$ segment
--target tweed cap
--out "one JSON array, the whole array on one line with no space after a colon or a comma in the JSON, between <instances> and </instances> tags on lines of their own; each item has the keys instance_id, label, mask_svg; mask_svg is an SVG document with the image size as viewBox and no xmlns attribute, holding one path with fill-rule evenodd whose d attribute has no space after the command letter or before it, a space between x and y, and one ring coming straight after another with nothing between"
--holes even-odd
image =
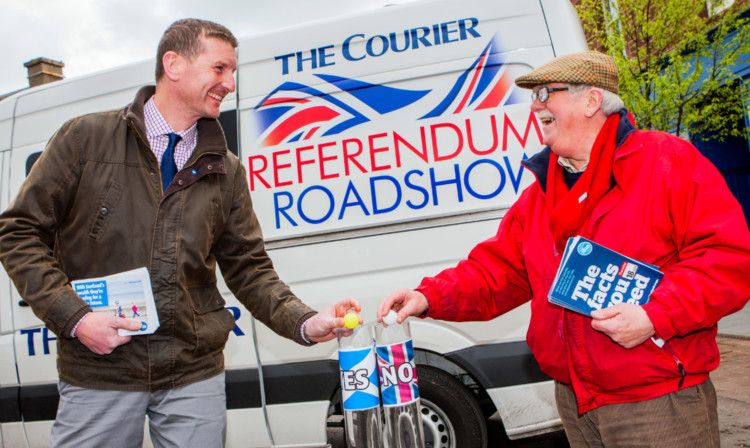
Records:
<instances>
[{"instance_id":1,"label":"tweed cap","mask_svg":"<svg viewBox=\"0 0 750 448\"><path fill-rule=\"evenodd\" d=\"M516 79L515 84L520 88L532 89L538 85L552 83L584 84L601 88L617 94L619 81L618 71L613 58L608 55L594 51L589 51L561 56Z\"/></svg>"}]
</instances>

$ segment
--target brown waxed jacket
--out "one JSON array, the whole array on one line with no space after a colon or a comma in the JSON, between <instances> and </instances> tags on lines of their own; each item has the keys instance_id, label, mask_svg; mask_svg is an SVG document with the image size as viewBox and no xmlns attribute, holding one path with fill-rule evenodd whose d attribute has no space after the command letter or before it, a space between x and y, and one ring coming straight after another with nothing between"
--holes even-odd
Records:
<instances>
[{"instance_id":1,"label":"brown waxed jacket","mask_svg":"<svg viewBox=\"0 0 750 448\"><path fill-rule=\"evenodd\" d=\"M279 334L302 344L299 326L315 312L300 301L278 277L267 254L258 221L252 209L246 173L238 158L229 152L218 120L201 119L198 123L198 141L195 150L163 195L160 169L146 137L143 108L155 89L147 86L137 93L134 103L122 109L83 116L69 121L53 136L13 202L0 217L0 259L20 293L47 327L57 335L59 379L77 386L99 389L150 391L172 388L209 378L224 369L223 348L235 322L217 288L215 270L217 261L227 285L252 314ZM108 355L95 355L76 339L69 338L72 328L90 308L72 289L69 281L104 276L146 266L149 272L161 327L152 335L137 336Z\"/></svg>"}]
</instances>

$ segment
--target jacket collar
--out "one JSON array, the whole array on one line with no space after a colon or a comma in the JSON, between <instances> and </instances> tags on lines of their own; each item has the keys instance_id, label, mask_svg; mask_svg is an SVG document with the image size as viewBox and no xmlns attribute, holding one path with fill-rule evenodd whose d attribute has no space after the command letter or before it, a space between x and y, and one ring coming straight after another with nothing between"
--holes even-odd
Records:
<instances>
[{"instance_id":1,"label":"jacket collar","mask_svg":"<svg viewBox=\"0 0 750 448\"><path fill-rule=\"evenodd\" d=\"M545 146L542 151L527 159L521 162L523 166L530 170L535 176L542 191L546 193L547 174L551 150L549 146ZM618 112L620 116L616 137L616 148L620 148L623 144L636 130L635 126L628 110L624 108ZM615 160L623 155L616 152L615 156Z\"/></svg>"},{"instance_id":2,"label":"jacket collar","mask_svg":"<svg viewBox=\"0 0 750 448\"><path fill-rule=\"evenodd\" d=\"M223 130L216 119L203 118L198 120L197 126L198 134L198 139L196 147L193 152L186 165L192 164L198 158L207 153L225 155L227 152L227 146ZM148 144L144 115L144 109L145 103L155 94L155 86L144 86L136 94L134 101L123 109L123 119L129 121L140 135L143 141Z\"/></svg>"}]
</instances>

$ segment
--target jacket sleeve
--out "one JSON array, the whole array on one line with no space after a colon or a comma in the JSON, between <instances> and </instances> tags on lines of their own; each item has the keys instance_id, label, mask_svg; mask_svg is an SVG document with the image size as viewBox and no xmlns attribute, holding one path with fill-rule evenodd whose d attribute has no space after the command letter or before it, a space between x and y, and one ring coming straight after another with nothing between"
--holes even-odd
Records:
<instances>
[{"instance_id":1,"label":"jacket sleeve","mask_svg":"<svg viewBox=\"0 0 750 448\"><path fill-rule=\"evenodd\" d=\"M661 283L644 307L654 325L657 336L665 340L715 326L723 316L741 310L750 297L750 234L740 206L727 187L725 181L713 165L690 146L689 150L678 152L671 164L668 192L669 215L673 222L673 239L678 251L676 262L667 268Z\"/></svg>"},{"instance_id":2,"label":"jacket sleeve","mask_svg":"<svg viewBox=\"0 0 750 448\"><path fill-rule=\"evenodd\" d=\"M312 345L301 339L301 324L317 312L306 305L293 294L288 286L279 278L265 249L265 245L260 226L253 209L245 170L241 163L237 163L236 172L232 173L234 178L230 216L224 231L214 247L214 253L227 285L242 304L258 319L278 334L303 345Z\"/></svg>"},{"instance_id":3,"label":"jacket sleeve","mask_svg":"<svg viewBox=\"0 0 750 448\"><path fill-rule=\"evenodd\" d=\"M68 337L74 325L91 309L70 287L68 278L52 255L56 232L74 200L81 169L81 155L77 144L79 140L74 120L61 127L48 144L21 187L15 199L0 217L0 259L21 296L31 307L34 313L59 337Z\"/></svg>"},{"instance_id":4,"label":"jacket sleeve","mask_svg":"<svg viewBox=\"0 0 750 448\"><path fill-rule=\"evenodd\" d=\"M497 234L473 248L467 259L460 261L457 266L444 270L436 276L425 278L417 289L427 297L429 305L427 316L441 320L460 321L489 320L505 313L531 299L531 290L528 279L522 249L522 230L521 221L518 216L519 207L513 206L502 219Z\"/></svg>"}]
</instances>

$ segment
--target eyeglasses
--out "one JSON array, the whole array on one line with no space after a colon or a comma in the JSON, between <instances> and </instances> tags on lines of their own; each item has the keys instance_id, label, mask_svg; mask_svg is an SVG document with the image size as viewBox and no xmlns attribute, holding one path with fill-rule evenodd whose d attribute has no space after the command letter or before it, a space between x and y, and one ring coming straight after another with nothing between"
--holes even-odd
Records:
<instances>
[{"instance_id":1,"label":"eyeglasses","mask_svg":"<svg viewBox=\"0 0 750 448\"><path fill-rule=\"evenodd\" d=\"M532 102L538 99L541 103L545 103L549 98L549 94L556 91L565 91L569 90L569 87L550 87L544 86L531 93L531 98Z\"/></svg>"}]
</instances>

